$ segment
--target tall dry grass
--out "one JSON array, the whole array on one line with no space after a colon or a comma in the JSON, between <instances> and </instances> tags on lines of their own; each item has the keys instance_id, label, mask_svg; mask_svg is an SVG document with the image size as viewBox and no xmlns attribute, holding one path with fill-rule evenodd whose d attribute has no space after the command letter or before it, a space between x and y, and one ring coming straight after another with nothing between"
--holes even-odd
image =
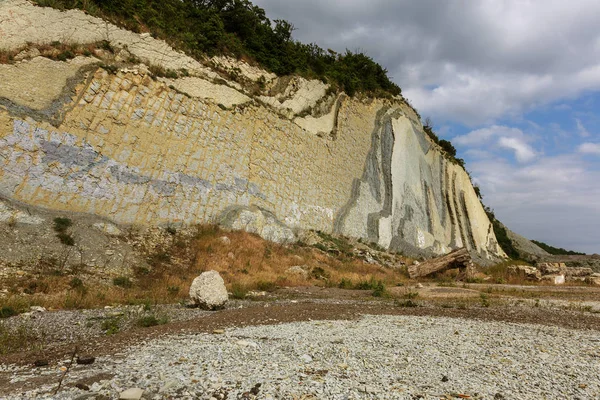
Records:
<instances>
[{"instance_id":1,"label":"tall dry grass","mask_svg":"<svg viewBox=\"0 0 600 400\"><path fill-rule=\"evenodd\" d=\"M187 299L190 286L194 278L204 271L215 270L221 274L229 290L237 297L243 297L248 292L254 290L272 290L278 288L310 285L356 287L363 281L382 281L386 286L408 281L404 273L373 264L369 264L346 253L333 255L313 247L294 245L285 246L266 241L256 235L241 231L225 232L215 226L198 226L192 235L167 230L165 243L159 246L143 248L149 266L135 269L131 275L114 280L103 275L101 270L86 268L75 271L60 271L46 266L36 274L4 280L1 284L10 290L8 296L0 299L0 306L22 312L34 304L53 309L81 309L128 304L160 304L181 302ZM308 272L307 276L286 272L291 266L303 266Z\"/></svg>"}]
</instances>

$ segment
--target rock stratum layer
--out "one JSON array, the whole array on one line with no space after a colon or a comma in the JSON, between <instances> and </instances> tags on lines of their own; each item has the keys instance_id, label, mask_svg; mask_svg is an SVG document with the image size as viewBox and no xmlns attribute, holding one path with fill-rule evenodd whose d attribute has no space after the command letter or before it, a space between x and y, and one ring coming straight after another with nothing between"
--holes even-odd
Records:
<instances>
[{"instance_id":1,"label":"rock stratum layer","mask_svg":"<svg viewBox=\"0 0 600 400\"><path fill-rule=\"evenodd\" d=\"M192 224L216 221L224 211L235 206L255 206L270 212L291 228L333 232L374 241L386 248L426 256L446 253L455 248L465 247L483 263L506 256L497 244L493 229L464 169L448 160L443 151L426 137L417 114L401 97L392 100L351 98L328 93L328 85L295 77L279 78L246 64L220 57L200 63L148 35L129 32L78 11L63 12L35 6L24 0L8 0L0 3L0 50L18 52L18 62L0 65L0 195L16 201L52 209L95 214L123 224ZM35 46L52 42L90 44L104 40L114 49L114 53L95 49L91 56L56 61L40 56ZM150 73L147 65L181 72L177 78L160 78ZM222 72L232 68L243 76L236 82L214 70ZM267 83L257 95L254 82ZM108 61L119 68L106 67Z\"/></svg>"}]
</instances>

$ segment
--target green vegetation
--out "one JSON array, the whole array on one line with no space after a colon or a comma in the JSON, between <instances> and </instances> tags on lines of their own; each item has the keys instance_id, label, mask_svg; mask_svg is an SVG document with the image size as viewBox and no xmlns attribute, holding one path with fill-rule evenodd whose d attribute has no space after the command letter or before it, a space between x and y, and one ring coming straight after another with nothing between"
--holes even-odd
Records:
<instances>
[{"instance_id":1,"label":"green vegetation","mask_svg":"<svg viewBox=\"0 0 600 400\"><path fill-rule=\"evenodd\" d=\"M136 321L136 325L142 327L150 327L154 326L161 325L168 323L168 319L167 317L163 317L157 318L157 317L153 315L148 315L150 316L145 316L140 318Z\"/></svg>"},{"instance_id":2,"label":"green vegetation","mask_svg":"<svg viewBox=\"0 0 600 400\"><path fill-rule=\"evenodd\" d=\"M425 132L434 143L438 144L447 155L450 161L463 167L465 167L465 163L463 159L456 157L457 151L450 141L444 139L440 139L434 131L433 128L433 124L430 118L426 118L423 124L423 128Z\"/></svg>"},{"instance_id":3,"label":"green vegetation","mask_svg":"<svg viewBox=\"0 0 600 400\"><path fill-rule=\"evenodd\" d=\"M79 293L83 295L87 293L87 289L81 279L77 277L73 277L69 283L70 288Z\"/></svg>"},{"instance_id":4,"label":"green vegetation","mask_svg":"<svg viewBox=\"0 0 600 400\"><path fill-rule=\"evenodd\" d=\"M401 94L401 89L389 79L386 70L365 54L347 50L343 53L323 49L315 44L303 44L291 38L294 28L290 22L283 20L269 20L263 9L245 0L38 0L36 4L62 9L80 8L92 15L104 18L135 32L151 32L153 36L167 40L170 44L195 58L223 54L257 62L265 68L279 75L297 74L310 78L320 79L342 89L351 96L358 92L363 92L373 96L387 97Z\"/></svg>"},{"instance_id":5,"label":"green vegetation","mask_svg":"<svg viewBox=\"0 0 600 400\"><path fill-rule=\"evenodd\" d=\"M119 322L120 318L116 317L112 317L103 321L101 325L101 329L108 335L117 334L120 330Z\"/></svg>"},{"instance_id":6,"label":"green vegetation","mask_svg":"<svg viewBox=\"0 0 600 400\"><path fill-rule=\"evenodd\" d=\"M233 283L231 286L231 297L235 299L244 299L246 296L248 292L248 288L244 285L237 283Z\"/></svg>"},{"instance_id":7,"label":"green vegetation","mask_svg":"<svg viewBox=\"0 0 600 400\"><path fill-rule=\"evenodd\" d=\"M489 295L485 293L480 293L480 302L482 306L482 307L486 307L486 308L490 306Z\"/></svg>"},{"instance_id":8,"label":"green vegetation","mask_svg":"<svg viewBox=\"0 0 600 400\"><path fill-rule=\"evenodd\" d=\"M133 285L132 281L127 277L123 276L118 276L120 277L115 277L113 280L113 285L118 286L125 288L131 288Z\"/></svg>"},{"instance_id":9,"label":"green vegetation","mask_svg":"<svg viewBox=\"0 0 600 400\"><path fill-rule=\"evenodd\" d=\"M0 355L16 352L23 352L29 350L40 350L43 346L45 339L45 333L38 334L28 328L24 323L15 327L11 327L0 325Z\"/></svg>"},{"instance_id":10,"label":"green vegetation","mask_svg":"<svg viewBox=\"0 0 600 400\"><path fill-rule=\"evenodd\" d=\"M394 305L398 307L407 308L414 308L420 306L416 302L410 299L406 300L397 300L397 298L394 302Z\"/></svg>"},{"instance_id":11,"label":"green vegetation","mask_svg":"<svg viewBox=\"0 0 600 400\"><path fill-rule=\"evenodd\" d=\"M15 309L9 306L5 306L0 309L0 318L8 318L20 314Z\"/></svg>"},{"instance_id":12,"label":"green vegetation","mask_svg":"<svg viewBox=\"0 0 600 400\"><path fill-rule=\"evenodd\" d=\"M68 218L58 217L53 220L54 224L53 228L56 233L57 231L57 236L61 242L63 244L67 246L74 246L75 243L73 237L67 231L72 225L72 221Z\"/></svg>"},{"instance_id":13,"label":"green vegetation","mask_svg":"<svg viewBox=\"0 0 600 400\"><path fill-rule=\"evenodd\" d=\"M534 240L531 240L532 242L544 250L553 255L585 255L585 253L582 253L574 251L567 250L563 248L557 248L547 244L546 243Z\"/></svg>"},{"instance_id":14,"label":"green vegetation","mask_svg":"<svg viewBox=\"0 0 600 400\"><path fill-rule=\"evenodd\" d=\"M484 205L484 209L489 219L493 226L495 236L500 246L508 256L512 259L519 259L520 255L518 251L514 246L512 242L508 236L506 229L496 218L494 212L488 207Z\"/></svg>"},{"instance_id":15,"label":"green vegetation","mask_svg":"<svg viewBox=\"0 0 600 400\"><path fill-rule=\"evenodd\" d=\"M349 279L343 278L341 280L337 286L342 289L370 290L372 290L372 297L389 297L389 294L386 289L384 282L381 280L376 280L373 276L368 280L362 280L355 284Z\"/></svg>"},{"instance_id":16,"label":"green vegetation","mask_svg":"<svg viewBox=\"0 0 600 400\"><path fill-rule=\"evenodd\" d=\"M273 292L277 290L278 289L278 285L274 282L270 281L260 281L256 283L256 290L261 291L269 292Z\"/></svg>"}]
</instances>

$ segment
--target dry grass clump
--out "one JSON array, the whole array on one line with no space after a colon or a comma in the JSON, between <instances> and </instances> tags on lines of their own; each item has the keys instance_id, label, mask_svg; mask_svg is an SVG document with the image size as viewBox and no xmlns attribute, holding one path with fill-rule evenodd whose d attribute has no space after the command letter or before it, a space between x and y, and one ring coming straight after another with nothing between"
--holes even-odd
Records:
<instances>
[{"instance_id":1,"label":"dry grass clump","mask_svg":"<svg viewBox=\"0 0 600 400\"><path fill-rule=\"evenodd\" d=\"M276 286L299 286L310 285L337 286L343 280L356 284L360 281L374 279L389 284L395 284L400 280L407 280L401 274L374 264L368 264L361 260L345 254L334 256L315 248L299 245L282 246L266 241L255 235L240 231L226 233L232 243L225 246L221 240L222 234L202 238L194 243L197 250L196 265L198 270L216 270L222 275L228 287L235 285L235 289L245 288L249 290L267 290ZM290 273L286 271L293 266L302 266L308 275Z\"/></svg>"},{"instance_id":2,"label":"dry grass clump","mask_svg":"<svg viewBox=\"0 0 600 400\"><path fill-rule=\"evenodd\" d=\"M45 335L36 333L29 329L25 325L7 326L0 322L0 355L7 354L18 351L37 350L42 349L45 341L44 336Z\"/></svg>"},{"instance_id":3,"label":"dry grass clump","mask_svg":"<svg viewBox=\"0 0 600 400\"><path fill-rule=\"evenodd\" d=\"M371 290L381 296L385 291L385 286L407 281L405 274L376 264L369 264L347 252L334 255L316 248L297 244L284 246L265 241L256 235L241 231L225 232L212 225L197 226L192 233L168 228L162 231L163 239L157 244L138 246L140 253L146 258L147 266L135 268L129 275L124 270L121 276L106 276L101 269L81 266L75 269L53 267L52 260L44 260L37 273L4 280L1 285L9 289L9 294L0 300L0 308L7 307L18 312L24 312L34 305L55 309L82 309L124 304L155 304L176 303L187 299L190 286L194 278L204 271L215 270L220 273L234 298L244 298L249 291L273 291L280 287L306 286L313 285ZM293 266L301 266L306 273L291 273L286 270ZM360 286L363 282L373 282L367 289Z\"/></svg>"}]
</instances>

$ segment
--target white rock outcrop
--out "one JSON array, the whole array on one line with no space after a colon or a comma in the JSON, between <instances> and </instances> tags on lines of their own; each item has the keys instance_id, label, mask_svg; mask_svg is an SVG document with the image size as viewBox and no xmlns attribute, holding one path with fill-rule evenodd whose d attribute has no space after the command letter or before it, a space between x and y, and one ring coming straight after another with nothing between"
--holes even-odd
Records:
<instances>
[{"instance_id":1,"label":"white rock outcrop","mask_svg":"<svg viewBox=\"0 0 600 400\"><path fill-rule=\"evenodd\" d=\"M228 208L219 219L219 224L226 229L241 230L257 234L266 240L281 244L293 242L297 239L292 230L277 219L274 214L255 206L246 207L239 206Z\"/></svg>"},{"instance_id":2,"label":"white rock outcrop","mask_svg":"<svg viewBox=\"0 0 600 400\"><path fill-rule=\"evenodd\" d=\"M417 113L400 97L385 99L335 96L323 82L296 77L275 77L233 60L196 60L145 33L130 32L77 10L62 11L37 6L25 0L0 0L0 49L13 51L22 61L0 67L0 76L14 83L0 84L0 195L9 200L50 209L93 214L119 224L160 225L220 222L231 229L244 229L281 244L296 240L294 232L309 229L359 238L414 257L438 256L464 246L482 266L501 260L506 255L498 245L493 228L471 184L467 172L426 136ZM95 45L107 40L125 63L132 56L142 62L124 69L98 47L94 57L78 57L68 62L54 61L37 55L33 49L53 42ZM165 68L169 79L158 78L147 66ZM241 82L223 81L222 70L239 75ZM245 90L248 80L259 84ZM13 218L6 212L0 211L0 218ZM207 66L217 64L219 73Z\"/></svg>"},{"instance_id":3,"label":"white rock outcrop","mask_svg":"<svg viewBox=\"0 0 600 400\"><path fill-rule=\"evenodd\" d=\"M217 271L212 270L204 272L194 279L190 288L189 294L192 301L201 308L209 310L215 310L223 307L228 300L228 294L223 279Z\"/></svg>"}]
</instances>

